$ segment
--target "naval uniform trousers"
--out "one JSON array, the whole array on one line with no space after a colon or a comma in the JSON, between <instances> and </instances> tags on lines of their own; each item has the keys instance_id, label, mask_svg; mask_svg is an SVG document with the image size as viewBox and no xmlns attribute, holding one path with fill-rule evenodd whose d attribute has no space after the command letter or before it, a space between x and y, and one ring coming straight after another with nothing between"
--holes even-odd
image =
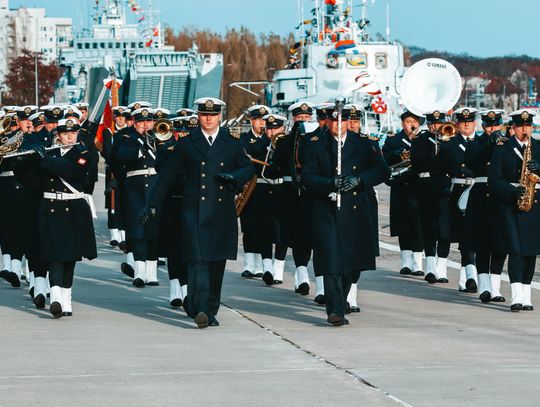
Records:
<instances>
[{"instance_id":1,"label":"naval uniform trousers","mask_svg":"<svg viewBox=\"0 0 540 407\"><path fill-rule=\"evenodd\" d=\"M186 313L193 319L199 312L203 312L207 315L217 315L220 306L221 290L225 268L226 260L208 261L194 261L189 263L188 270L188 291L187 296L184 301Z\"/></svg>"},{"instance_id":2,"label":"naval uniform trousers","mask_svg":"<svg viewBox=\"0 0 540 407\"><path fill-rule=\"evenodd\" d=\"M71 288L73 284L74 270L76 262L72 261L73 262L53 262L49 264L49 281L51 287L58 286L62 288Z\"/></svg>"}]
</instances>

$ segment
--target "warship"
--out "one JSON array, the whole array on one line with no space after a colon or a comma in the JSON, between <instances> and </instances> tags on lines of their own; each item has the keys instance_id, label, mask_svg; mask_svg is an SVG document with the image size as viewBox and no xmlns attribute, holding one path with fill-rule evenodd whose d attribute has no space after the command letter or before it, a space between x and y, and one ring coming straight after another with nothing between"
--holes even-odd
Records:
<instances>
[{"instance_id":1,"label":"warship","mask_svg":"<svg viewBox=\"0 0 540 407\"><path fill-rule=\"evenodd\" d=\"M96 3L92 29L83 31L73 39L70 46L62 50L58 59L59 65L64 68L64 72L57 85L54 98L56 103L70 103L85 102L100 109L105 101L100 99L104 80L114 71L116 77L123 80L119 93L119 104L126 105L136 100L146 100L154 105L174 111L182 107L191 106L194 100L202 96L220 97L223 74L223 55L218 53L199 53L196 43L187 51L175 51L173 47L164 44L161 27L154 17L159 13L153 9L146 12L150 16L145 24L128 24L125 1L117 0L107 0Z\"/></svg>"},{"instance_id":2,"label":"warship","mask_svg":"<svg viewBox=\"0 0 540 407\"><path fill-rule=\"evenodd\" d=\"M403 50L402 44L390 41L389 21L387 16L386 41L373 40L368 30L370 23L368 16L368 1L338 0L312 0L306 2L299 0L300 23L297 28L297 42L290 50L289 64L283 69L276 71L271 82L267 87L267 101L276 109L283 112L292 104L300 100L304 100L319 103L331 101L337 96L345 97L348 102L362 104L365 108L365 122L367 127L364 131L376 134L394 131L397 125L395 119L403 108L400 92L401 80L405 72ZM360 8L359 16L354 15L353 10ZM311 8L305 14L304 3Z\"/></svg>"}]
</instances>

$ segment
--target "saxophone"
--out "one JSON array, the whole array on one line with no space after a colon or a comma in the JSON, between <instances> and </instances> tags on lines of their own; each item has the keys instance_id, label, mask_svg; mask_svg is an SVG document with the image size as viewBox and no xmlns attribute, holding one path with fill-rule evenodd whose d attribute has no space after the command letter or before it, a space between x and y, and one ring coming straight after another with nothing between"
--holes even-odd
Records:
<instances>
[{"instance_id":1,"label":"saxophone","mask_svg":"<svg viewBox=\"0 0 540 407\"><path fill-rule=\"evenodd\" d=\"M524 192L518 200L517 205L519 210L525 212L529 211L532 207L534 201L535 189L536 184L540 181L540 176L529 171L527 167L528 162L531 160L532 154L532 140L529 140L524 152L520 180L519 184L525 188Z\"/></svg>"}]
</instances>

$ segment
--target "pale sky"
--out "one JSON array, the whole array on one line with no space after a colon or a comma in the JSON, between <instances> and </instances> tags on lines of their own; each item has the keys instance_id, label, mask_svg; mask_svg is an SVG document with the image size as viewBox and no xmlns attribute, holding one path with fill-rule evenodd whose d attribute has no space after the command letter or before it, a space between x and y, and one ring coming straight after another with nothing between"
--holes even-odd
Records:
<instances>
[{"instance_id":1,"label":"pale sky","mask_svg":"<svg viewBox=\"0 0 540 407\"><path fill-rule=\"evenodd\" d=\"M407 45L415 45L429 49L481 56L527 55L540 58L538 23L540 16L540 0L451 0L368 0L370 6L368 17L372 22L372 35L378 31L384 34L386 30L386 10L389 3L391 39L397 39ZM243 25L257 33L267 33L272 32L284 35L292 31L299 20L298 11L298 0L153 0L153 7L161 10L161 21L176 30L190 25L223 33L227 28L238 28ZM75 26L88 22L95 0L9 0L10 7L46 7L48 16L59 17L72 17ZM313 0L304 0L306 17L313 4ZM359 5L362 0L354 0L353 14L359 16ZM148 6L148 0L137 0L144 9Z\"/></svg>"}]
</instances>

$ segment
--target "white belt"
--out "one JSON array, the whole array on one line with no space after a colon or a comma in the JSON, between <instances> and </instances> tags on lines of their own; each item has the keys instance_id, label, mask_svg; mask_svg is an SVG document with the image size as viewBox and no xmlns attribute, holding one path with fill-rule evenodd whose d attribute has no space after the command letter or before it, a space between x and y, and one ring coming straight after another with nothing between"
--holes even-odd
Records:
<instances>
[{"instance_id":1,"label":"white belt","mask_svg":"<svg viewBox=\"0 0 540 407\"><path fill-rule=\"evenodd\" d=\"M519 183L509 183L512 185L516 187L521 186L521 184ZM540 188L540 184L536 184L535 187L536 190L539 190Z\"/></svg>"},{"instance_id":2,"label":"white belt","mask_svg":"<svg viewBox=\"0 0 540 407\"><path fill-rule=\"evenodd\" d=\"M452 184L456 184L471 185L473 184L474 180L470 178L452 178L451 181Z\"/></svg>"},{"instance_id":3,"label":"white belt","mask_svg":"<svg viewBox=\"0 0 540 407\"><path fill-rule=\"evenodd\" d=\"M283 178L271 179L257 178L257 184L271 184L273 185L282 184L284 180Z\"/></svg>"},{"instance_id":4,"label":"white belt","mask_svg":"<svg viewBox=\"0 0 540 407\"><path fill-rule=\"evenodd\" d=\"M156 175L157 173L155 169L156 168L151 167L151 168L139 170L128 171L126 175L128 177L143 175Z\"/></svg>"},{"instance_id":5,"label":"white belt","mask_svg":"<svg viewBox=\"0 0 540 407\"><path fill-rule=\"evenodd\" d=\"M430 177L430 173L428 172L422 172L424 173L419 173L418 176L420 178L428 178Z\"/></svg>"},{"instance_id":6,"label":"white belt","mask_svg":"<svg viewBox=\"0 0 540 407\"><path fill-rule=\"evenodd\" d=\"M282 178L283 182L292 182L292 176L285 176Z\"/></svg>"},{"instance_id":7,"label":"white belt","mask_svg":"<svg viewBox=\"0 0 540 407\"><path fill-rule=\"evenodd\" d=\"M488 181L488 177L478 177L474 178L474 183L487 183Z\"/></svg>"},{"instance_id":8,"label":"white belt","mask_svg":"<svg viewBox=\"0 0 540 407\"><path fill-rule=\"evenodd\" d=\"M82 199L86 198L84 193L74 194L76 193L72 193L54 192L56 193L48 192L44 192L43 196L47 199L60 200L69 200Z\"/></svg>"},{"instance_id":9,"label":"white belt","mask_svg":"<svg viewBox=\"0 0 540 407\"><path fill-rule=\"evenodd\" d=\"M0 172L0 177L3 177L14 176L14 172L12 171L6 171L4 172Z\"/></svg>"}]
</instances>

